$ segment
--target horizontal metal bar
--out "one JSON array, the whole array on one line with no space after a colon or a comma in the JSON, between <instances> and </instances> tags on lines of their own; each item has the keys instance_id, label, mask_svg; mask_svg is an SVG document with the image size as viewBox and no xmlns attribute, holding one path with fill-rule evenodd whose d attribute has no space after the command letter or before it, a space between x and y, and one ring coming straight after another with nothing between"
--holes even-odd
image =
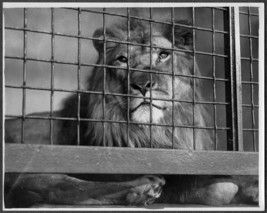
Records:
<instances>
[{"instance_id":1,"label":"horizontal metal bar","mask_svg":"<svg viewBox=\"0 0 267 213\"><path fill-rule=\"evenodd\" d=\"M249 12L251 13L240 11L239 14L247 15L254 16L259 16L259 14L255 13L253 13Z\"/></svg>"},{"instance_id":2,"label":"horizontal metal bar","mask_svg":"<svg viewBox=\"0 0 267 213\"><path fill-rule=\"evenodd\" d=\"M242 104L242 107L252 107L259 108L259 105L252 104L254 105L250 104Z\"/></svg>"},{"instance_id":3,"label":"horizontal metal bar","mask_svg":"<svg viewBox=\"0 0 267 213\"><path fill-rule=\"evenodd\" d=\"M79 118L79 121L94 122L98 122L117 123L123 123L128 124L126 123L140 125L154 126L169 127L173 127L173 125L153 123L138 122L130 121L121 121L115 120L99 119L83 118ZM27 119L32 119L49 120L76 121L77 121L78 118L70 117L65 117L51 116L53 117L47 116L29 115L23 116L25 117L18 115L7 115L4 117L8 118ZM174 125L174 127L181 128L203 129L209 130L213 130L215 128L213 127L204 127L200 126L184 125ZM215 129L220 130L228 130L231 128L225 127L218 127Z\"/></svg>"},{"instance_id":4,"label":"horizontal metal bar","mask_svg":"<svg viewBox=\"0 0 267 213\"><path fill-rule=\"evenodd\" d=\"M227 58L230 56L221 54L215 53L210 53L201 51L197 51L196 49L195 53L199 55L202 55L215 56L223 58Z\"/></svg>"},{"instance_id":5,"label":"horizontal metal bar","mask_svg":"<svg viewBox=\"0 0 267 213\"><path fill-rule=\"evenodd\" d=\"M201 151L183 150L164 149L134 148L93 147L79 146L59 146L19 144L5 144L5 172L41 173L82 173L127 174L193 174L244 175L258 175L258 153L246 152Z\"/></svg>"},{"instance_id":6,"label":"horizontal metal bar","mask_svg":"<svg viewBox=\"0 0 267 213\"><path fill-rule=\"evenodd\" d=\"M243 128L243 131L249 131L258 132L260 130L258 129L253 129L249 128L251 129L247 128Z\"/></svg>"},{"instance_id":7,"label":"horizontal metal bar","mask_svg":"<svg viewBox=\"0 0 267 213\"><path fill-rule=\"evenodd\" d=\"M118 68L124 70L136 71L140 72L165 75L173 76L173 75L170 71L169 73L165 72L149 70L145 70L133 68L126 68L108 65L92 64L87 64L81 63L80 66L84 66L108 68ZM208 77L196 75L177 74L174 74L175 77L184 77L200 79L207 80L212 80L226 82L230 81L229 79L219 78ZM46 63L50 63L52 62L58 64L63 64L68 65L79 66L79 64L74 62L66 62L54 60L53 62L51 59L44 59L30 58L26 58L25 60L32 61L42 62ZM6 59L21 60L23 60L25 59L23 57L15 56L5 56Z\"/></svg>"},{"instance_id":8,"label":"horizontal metal bar","mask_svg":"<svg viewBox=\"0 0 267 213\"><path fill-rule=\"evenodd\" d=\"M254 61L259 61L259 59L257 58L251 58L245 57L241 57L241 60L245 60Z\"/></svg>"},{"instance_id":9,"label":"horizontal metal bar","mask_svg":"<svg viewBox=\"0 0 267 213\"><path fill-rule=\"evenodd\" d=\"M259 39L259 36L251 35L240 34L240 37L250 38Z\"/></svg>"},{"instance_id":10,"label":"horizontal metal bar","mask_svg":"<svg viewBox=\"0 0 267 213\"><path fill-rule=\"evenodd\" d=\"M152 99L155 100L168 101L172 101L182 103L187 103L191 104L193 103L197 104L216 105L227 105L230 103L226 102L217 102L199 101L194 101L196 102L191 101L175 99L169 98L171 99L157 98L156 97ZM60 89L54 88L53 91L60 92L78 93L91 94L103 95L104 93L100 91L92 91L78 90L74 90ZM20 89L38 90L43 91L51 91L51 88L36 87L30 86L21 86L9 85L4 86L7 88ZM139 98L146 99L150 100L150 97L142 97L134 95L129 94L111 93L105 92L105 95L109 95L125 97Z\"/></svg>"},{"instance_id":11,"label":"horizontal metal bar","mask_svg":"<svg viewBox=\"0 0 267 213\"><path fill-rule=\"evenodd\" d=\"M211 7L211 8L216 10L227 11L228 9L229 8L221 7Z\"/></svg>"},{"instance_id":12,"label":"horizontal metal bar","mask_svg":"<svg viewBox=\"0 0 267 213\"><path fill-rule=\"evenodd\" d=\"M259 83L258 82L248 81L242 81L242 84L248 84L259 85Z\"/></svg>"},{"instance_id":13,"label":"horizontal metal bar","mask_svg":"<svg viewBox=\"0 0 267 213\"><path fill-rule=\"evenodd\" d=\"M111 42L121 44L131 45L136 46L150 47L150 45L143 44L126 41L121 41L110 39L106 39L106 42ZM53 35L68 37L76 38L78 39L97 40L101 40L102 42L102 39L100 39L92 37L88 37L71 35L63 34L54 32ZM157 46L153 45L152 47L175 51L178 52L183 52L192 53L193 51L185 49L173 48L164 48L161 46ZM195 51L196 54L207 55L220 57L225 58L229 57L226 55L216 53L212 53L200 51ZM19 28L12 28L12 30L20 30L32 32L37 33L47 34L52 35L52 33L51 32L35 30L31 30ZM11 28L8 29L11 30Z\"/></svg>"}]
</instances>

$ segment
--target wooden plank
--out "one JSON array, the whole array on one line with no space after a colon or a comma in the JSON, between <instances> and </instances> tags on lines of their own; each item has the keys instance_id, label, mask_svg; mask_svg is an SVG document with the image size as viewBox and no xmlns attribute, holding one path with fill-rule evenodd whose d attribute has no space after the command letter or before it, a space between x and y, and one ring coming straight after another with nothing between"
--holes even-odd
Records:
<instances>
[{"instance_id":1,"label":"wooden plank","mask_svg":"<svg viewBox=\"0 0 267 213\"><path fill-rule=\"evenodd\" d=\"M146 174L220 174L243 175L258 175L258 153L246 152L201 151L179 150L155 149L144 149L101 147L69 146L29 145L31 144L5 144L5 172L22 172L45 173L110 173L108 174L122 173L135 174L133 173Z\"/></svg>"}]
</instances>

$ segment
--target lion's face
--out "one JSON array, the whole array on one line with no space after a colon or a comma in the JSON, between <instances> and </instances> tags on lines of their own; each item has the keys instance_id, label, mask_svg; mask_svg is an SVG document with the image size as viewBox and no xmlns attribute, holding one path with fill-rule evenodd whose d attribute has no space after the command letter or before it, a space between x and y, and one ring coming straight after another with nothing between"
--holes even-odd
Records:
<instances>
[{"instance_id":1,"label":"lion's face","mask_svg":"<svg viewBox=\"0 0 267 213\"><path fill-rule=\"evenodd\" d=\"M181 67L182 60L176 60L185 56L185 54L175 52L173 56L171 51L167 49L172 49L172 43L164 37L154 36L152 39L152 45L157 47L152 49L150 53L150 47L132 46L129 50L130 59L129 64L130 68L144 70L143 72L137 71L130 71L130 83L129 87L130 89L129 94L136 97L130 98L130 110L131 120L139 122L145 122L160 123L161 119L164 116L165 112L171 110L172 104L173 90L172 88L174 84L174 91L178 91L174 95L174 99L181 95L177 88L184 84L177 76L172 83L173 74L172 76L172 62L174 65L174 74L182 73L182 65ZM121 49L114 62L114 65L127 68L127 47ZM123 75L123 79L127 82L127 71L124 70L119 73ZM176 66L178 61L181 66ZM152 71L151 74L148 72Z\"/></svg>"},{"instance_id":2,"label":"lion's face","mask_svg":"<svg viewBox=\"0 0 267 213\"><path fill-rule=\"evenodd\" d=\"M152 37L152 46L163 47L161 48L153 48L150 53L150 47L130 46L129 49L129 58L127 54L127 46L123 45L119 47L120 50L116 56L112 64L113 65L118 67L117 73L126 84L124 84L127 88L127 79L128 75L127 70L120 70L119 67L127 68L128 63L130 68L142 70L144 71L139 71L131 70L129 74L129 89L128 93L132 96L130 99L130 117L132 121L143 122L149 122L158 123L165 113L163 112L171 106L171 102L160 100L159 99L172 99L172 89L171 76L156 73L159 72L163 72L170 73L172 64L172 54L170 51L162 49L163 48L171 48L172 44L166 39L162 37ZM153 73L149 74L150 70ZM150 115L152 116L150 121Z\"/></svg>"},{"instance_id":3,"label":"lion's face","mask_svg":"<svg viewBox=\"0 0 267 213\"><path fill-rule=\"evenodd\" d=\"M129 102L129 111L131 121L150 123L160 123L166 113L167 112L172 110L172 104L177 105L177 102L172 102L172 99L181 99L184 95L188 96L190 88L190 80L191 79L179 76L179 74L188 74L191 67L188 67L190 57L186 53L179 51L172 51L173 45L170 40L158 32L153 33L151 37L152 43L152 48L150 48L150 37L143 32L139 32L143 34L130 39L131 42L141 44L143 45L134 45L116 44L116 45L107 43L107 58L109 59L108 64L117 68L111 68L107 73L114 84L123 85L123 88L114 86L112 88L114 93L122 93L130 95ZM127 104L123 104L127 111ZM122 103L128 103L126 99Z\"/></svg>"}]
</instances>

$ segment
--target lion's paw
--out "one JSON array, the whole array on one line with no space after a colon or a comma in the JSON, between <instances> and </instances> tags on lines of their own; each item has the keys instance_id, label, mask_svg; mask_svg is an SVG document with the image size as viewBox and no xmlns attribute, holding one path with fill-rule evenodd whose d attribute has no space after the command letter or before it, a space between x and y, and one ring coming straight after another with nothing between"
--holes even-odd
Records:
<instances>
[{"instance_id":1,"label":"lion's paw","mask_svg":"<svg viewBox=\"0 0 267 213\"><path fill-rule=\"evenodd\" d=\"M126 202L130 205L148 205L153 203L156 198L160 197L162 191L162 187L165 183L165 181L162 177L149 175L150 176L144 176L136 180L135 179L136 185L136 186L132 188L128 194L127 193Z\"/></svg>"}]
</instances>

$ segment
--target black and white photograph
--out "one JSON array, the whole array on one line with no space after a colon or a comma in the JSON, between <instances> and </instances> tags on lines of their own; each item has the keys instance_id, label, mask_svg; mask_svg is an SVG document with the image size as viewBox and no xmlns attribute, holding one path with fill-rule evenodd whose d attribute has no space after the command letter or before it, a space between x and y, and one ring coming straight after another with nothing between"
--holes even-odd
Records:
<instances>
[{"instance_id":1,"label":"black and white photograph","mask_svg":"<svg viewBox=\"0 0 267 213\"><path fill-rule=\"evenodd\" d=\"M4 2L2 9L2 156L2 210L89 211L155 210L164 211L263 211L265 207L265 175L264 158L265 154L264 125L265 37L264 3L242 2L231 3L213 2L206 3L118 2L94 3Z\"/></svg>"}]
</instances>

